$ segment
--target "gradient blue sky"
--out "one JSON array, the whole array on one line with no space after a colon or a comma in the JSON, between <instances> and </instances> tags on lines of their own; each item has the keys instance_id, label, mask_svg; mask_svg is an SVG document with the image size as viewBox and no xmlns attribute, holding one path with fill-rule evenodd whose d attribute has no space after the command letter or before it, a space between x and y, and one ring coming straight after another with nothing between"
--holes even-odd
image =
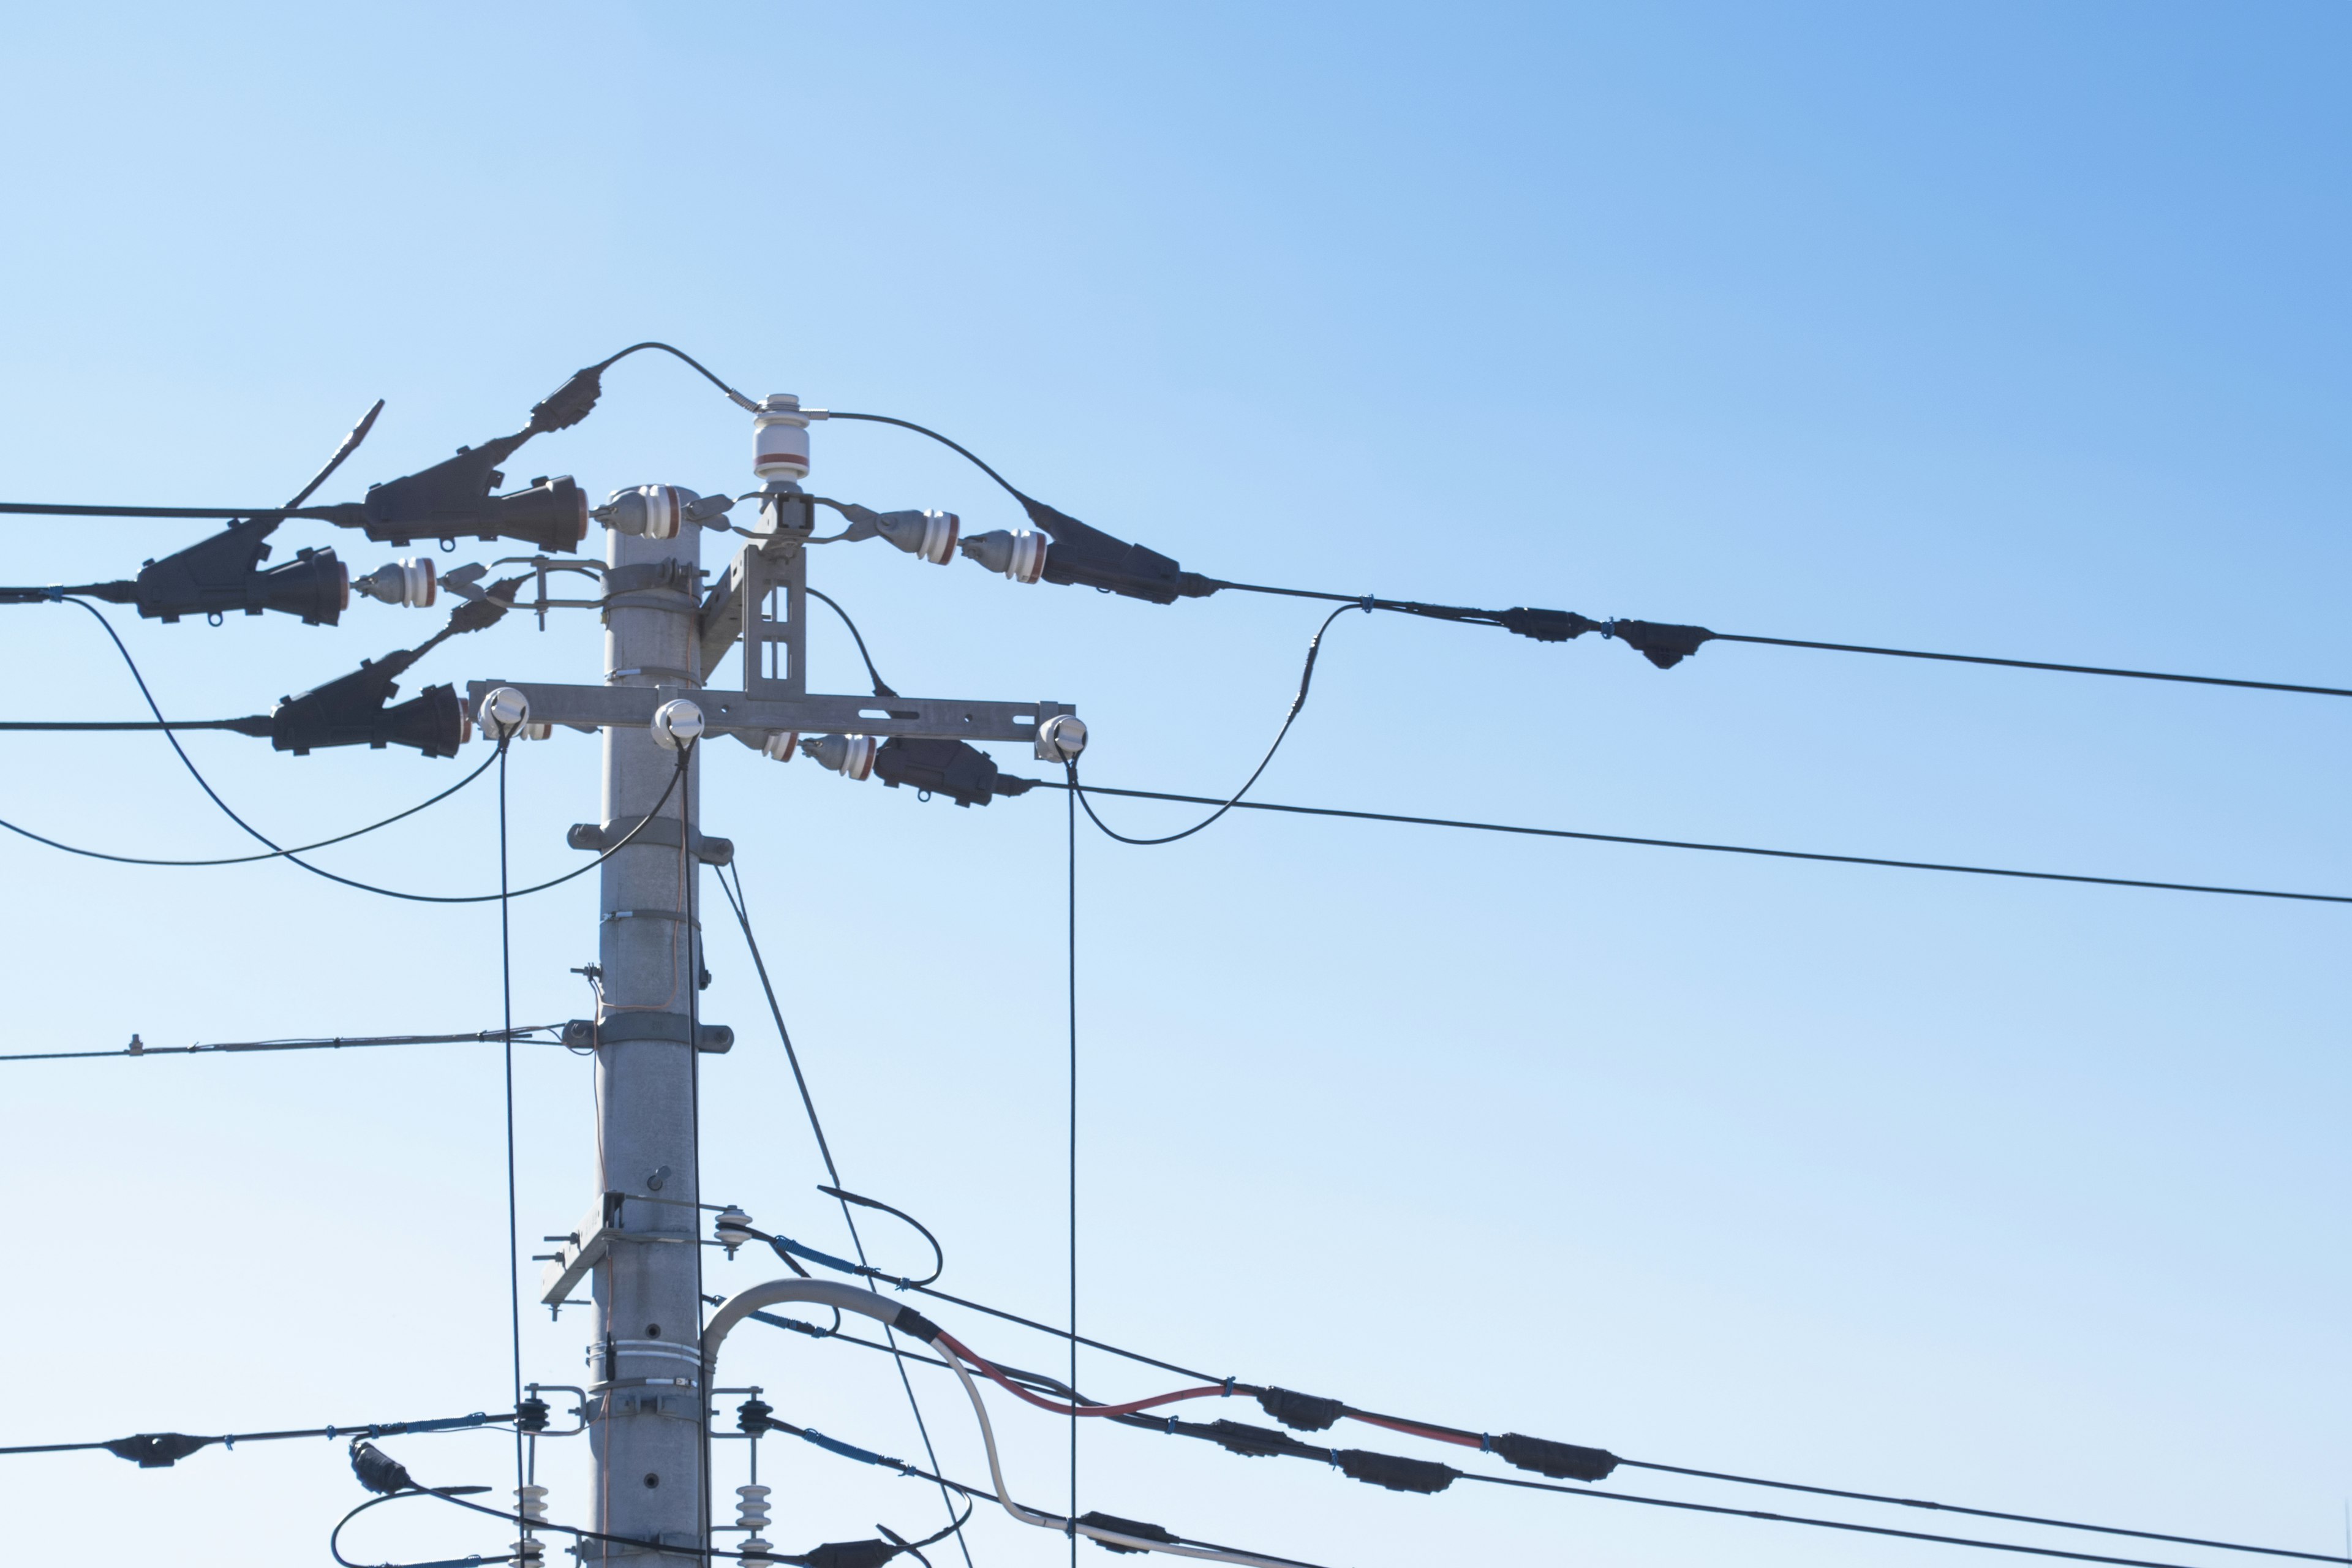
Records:
<instances>
[{"instance_id":1,"label":"gradient blue sky","mask_svg":"<svg viewBox=\"0 0 2352 1568\"><path fill-rule=\"evenodd\" d=\"M71 6L6 20L0 492L32 499L243 504L288 493L376 396L388 410L333 498L505 430L571 370L642 336L676 341L745 387L934 422L1064 509L1218 575L1806 637L2346 684L2352 144L2339 5L1935 6ZM2347 1528L2345 913L2327 908L1964 879L1254 817L1160 851L1081 841L1085 1317L1096 1332L1185 1362L1483 1429L1534 1432L1643 1458L2332 1551ZM1715 646L1669 674L1594 639L1561 647L1384 616L1339 624L1267 798L1851 852L2352 892L2341 702ZM503 1162L495 1058L452 1048L9 1068L13 1390L0 1443L436 1415L496 1405L506 1389ZM732 838L847 1181L923 1215L962 1291L1049 1317L1062 1298L1061 802L1036 796L966 812L728 749L709 772L705 824ZM483 1026L498 1015L495 917L369 900L281 868L158 872L102 866L0 844L15 1049ZM1310 610L1232 596L1162 608L926 567L874 546L821 562L901 690L1074 700L1093 723L1097 782L1206 792L1238 782L1288 701ZM1083 1504L1330 1565L1506 1560L1617 1564L1933 1564L1954 1552L1464 1486L1428 1500L1119 1429L1087 1435ZM136 1553L187 1565L313 1563L356 1490L333 1444L215 1449L164 1472L82 1455L0 1465L14 1554ZM840 1238L746 959L717 931L707 1007L743 1041L709 1072L706 1191L823 1246ZM236 853L240 844L152 738L6 739L8 820L135 854ZM125 625L168 710L240 713L417 639L438 619L360 604L339 628ZM517 459L589 485L746 483L749 423L679 367L641 355L589 422ZM456 776L408 753L276 754L234 736L191 742L227 798L287 835L340 830ZM870 1357L738 1336L739 1364L790 1416L895 1454L916 1447L898 1390ZM523 1233L566 1229L590 1199L588 1085L579 1062L541 1051L521 1066ZM79 611L0 614L15 713L133 716L136 693ZM827 492L1012 523L1004 499L944 453L885 430L814 432ZM771 1458L784 1547L930 1521L937 1500L808 1450ZM336 868L444 891L495 878L493 799L482 792L342 852ZM596 814L594 747L574 735L516 757L519 873L568 868L561 827ZM595 896L585 880L518 909L519 1013L578 1013ZM199 526L14 521L9 582L126 574ZM592 679L598 638L578 620L453 645L414 679ZM365 1561L497 1550L497 1530L381 1510L349 1550ZM1057 1500L1061 1429L1006 1411L1015 1486ZM429 1480L502 1482L496 1437L401 1444ZM982 1568L1061 1561L1061 1542L984 1514L971 1534ZM530 1374L576 1380L584 1324L526 1323ZM584 1518L583 1455L551 1448L554 1515ZM946 1462L978 1474L969 1425L929 1386ZM1047 1365L1047 1343L957 1320L980 1348ZM819 678L858 690L851 650L820 628ZM1087 1382L1131 1398L1154 1378L1092 1363ZM289 528L371 568L391 552ZM1771 1504L1626 1477L1620 1489Z\"/></svg>"}]
</instances>

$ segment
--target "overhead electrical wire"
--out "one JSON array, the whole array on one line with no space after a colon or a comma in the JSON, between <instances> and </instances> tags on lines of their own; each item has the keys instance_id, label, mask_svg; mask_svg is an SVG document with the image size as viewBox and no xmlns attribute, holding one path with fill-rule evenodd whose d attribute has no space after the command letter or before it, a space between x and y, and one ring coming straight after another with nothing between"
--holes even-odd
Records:
<instances>
[{"instance_id":1,"label":"overhead electrical wire","mask_svg":"<svg viewBox=\"0 0 2352 1568\"><path fill-rule=\"evenodd\" d=\"M629 833L586 864L562 875L525 889L476 895L429 895L388 889L330 872L298 858L299 851L287 849L257 830L222 799L167 729L164 737L199 787L233 823L286 861L327 880L366 892L406 901L437 904L483 903L529 896L554 888L593 870L632 843L660 813L685 775L695 741L680 748L672 778L653 808ZM98 621L124 661L142 696L160 722L164 719L134 659L105 616L88 602L69 597L65 602L79 605Z\"/></svg>"},{"instance_id":2,"label":"overhead electrical wire","mask_svg":"<svg viewBox=\"0 0 2352 1568\"><path fill-rule=\"evenodd\" d=\"M406 809L362 827L289 849L273 849L257 854L205 858L162 858L124 856L68 845L0 818L0 827L30 840L69 854L121 864L171 868L205 868L255 863L308 853L351 840L383 828L429 808L470 785L500 759L496 752L475 770L451 786Z\"/></svg>"},{"instance_id":3,"label":"overhead electrical wire","mask_svg":"<svg viewBox=\"0 0 2352 1568\"><path fill-rule=\"evenodd\" d=\"M1077 759L1074 756L1065 760L1067 780L1065 785L1075 795L1089 818L1101 832L1118 842L1139 847L1154 847L1180 841L1205 829L1243 802L1242 797L1255 785L1284 742L1307 699L1322 638L1335 621L1354 605L1332 610L1310 639L1295 697L1275 737L1256 766L1235 793L1222 803L1205 800L1200 804L1215 805L1216 809L1199 822L1176 833L1150 837L1138 837L1121 834L1103 822L1077 784Z\"/></svg>"},{"instance_id":4,"label":"overhead electrical wire","mask_svg":"<svg viewBox=\"0 0 2352 1568\"><path fill-rule=\"evenodd\" d=\"M1696 653L1706 641L1724 641L1954 663L2303 694L2352 697L2352 688L2217 677L1741 634L1718 633L1701 626L1627 619L1596 619L1572 612L1521 607L1496 610L1381 598L1376 595L1277 587L1185 574L1193 583L1182 592L1192 596L1223 591L1317 600L1442 620L1494 626L1542 641L1566 641L1591 631L1625 642L1664 669ZM1037 503L972 451L937 430L895 416L823 410L823 417L884 424L908 430L945 446L974 465L1034 515Z\"/></svg>"},{"instance_id":5,"label":"overhead electrical wire","mask_svg":"<svg viewBox=\"0 0 2352 1568\"><path fill-rule=\"evenodd\" d=\"M742 889L740 856L716 873L716 879L739 924L781 1042L783 1046L812 1132L859 1260L858 1267L869 1267L849 1197L840 1192L841 1178L772 985L748 913L748 900ZM903 1389L927 1455L936 1469L937 1458L919 1399L902 1363L898 1365ZM956 1539L968 1568L974 1568L969 1546L959 1531ZM941 1498L951 1516L954 1507L942 1482ZM885 1332L895 1350L896 1340L886 1325ZM735 885L730 889L727 876L731 869Z\"/></svg>"},{"instance_id":6,"label":"overhead electrical wire","mask_svg":"<svg viewBox=\"0 0 2352 1568\"><path fill-rule=\"evenodd\" d=\"M1226 802L1182 794L1122 789L1046 779L1014 782L1054 789L1079 788L1083 795L1099 795L1243 809L1633 846L1732 854L1773 858L2156 890L2336 904L2352 903L2352 896L2021 869L1659 838L1476 821L1239 800ZM1130 838L1113 833L1111 837L1129 844L1151 844L1165 841Z\"/></svg>"},{"instance_id":7,"label":"overhead electrical wire","mask_svg":"<svg viewBox=\"0 0 2352 1568\"><path fill-rule=\"evenodd\" d=\"M561 1024L461 1033L347 1037L343 1037L193 1044L188 1046L148 1046L134 1037L133 1044L115 1050L0 1054L0 1061L21 1061L142 1058L152 1056L360 1048L432 1044L514 1042L539 1034L555 1034L556 1040L525 1042L552 1045L562 1045Z\"/></svg>"},{"instance_id":8,"label":"overhead electrical wire","mask_svg":"<svg viewBox=\"0 0 2352 1568\"><path fill-rule=\"evenodd\" d=\"M318 1437L330 1439L380 1436L463 1430L517 1420L516 1412L491 1414L478 1412L464 1416L402 1422L367 1423L307 1428L201 1436L170 1432L146 1433L110 1440L0 1447L0 1457L97 1450L104 1450L145 1468L167 1468L204 1447L217 1444L231 1449L236 1444Z\"/></svg>"},{"instance_id":9,"label":"overhead electrical wire","mask_svg":"<svg viewBox=\"0 0 2352 1568\"><path fill-rule=\"evenodd\" d=\"M526 1517L469 1501L461 1494L477 1489L467 1488L425 1488L411 1482L410 1489L374 1500L387 1501L398 1497L430 1496L487 1516L531 1529L616 1544L640 1547L657 1554L679 1554L744 1561L812 1564L821 1568L827 1561L823 1546L804 1553L735 1552L705 1544L682 1554L677 1545ZM898 1537L890 1543L896 1550L874 1561L879 1562L906 1552L919 1556L919 1549L960 1532L970 1515L968 1508L963 1518L952 1518L950 1526L913 1542ZM407 1568L428 1568L416 1563Z\"/></svg>"},{"instance_id":10,"label":"overhead electrical wire","mask_svg":"<svg viewBox=\"0 0 2352 1568\"><path fill-rule=\"evenodd\" d=\"M934 1348L950 1345L983 1374L1025 1402L1056 1415L1102 1416L1118 1424L1212 1440L1244 1454L1305 1453L1325 1458L1332 1451L1297 1443L1285 1433L1224 1421L1203 1426L1139 1414L1145 1410L1211 1396L1248 1396L1284 1425L1312 1431L1327 1428L1341 1418L1484 1452L1556 1479L1601 1480L1618 1467L2049 1528L2306 1561L2343 1563L2340 1556L1801 1483L1625 1458L1608 1450L1513 1434L1500 1436L1360 1408L1339 1400L1215 1375L1091 1338L1080 1342L1120 1358L1199 1380L1200 1385L1129 1402L1105 1405L1083 1398L1071 1384L986 1360L943 1333ZM918 1292L1056 1337L1075 1338L1066 1330L839 1259L747 1226L742 1233L825 1267ZM1632 1498L1629 1493L1548 1487L1510 1478L1487 1477L1390 1456L1370 1453L1367 1468L1377 1473L1391 1458L1400 1467L1421 1467L1433 1484L1395 1489L1437 1490L1452 1478L1623 1499L1723 1513L1749 1514L1748 1510ZM947 1364L917 1353L755 1310L746 1316L814 1338L833 1338L927 1364ZM1798 1516L1756 1515L1792 1522L1817 1522ZM1063 1403L1037 1396L1036 1389L1059 1396ZM1923 1536L1972 1545L1970 1539Z\"/></svg>"}]
</instances>

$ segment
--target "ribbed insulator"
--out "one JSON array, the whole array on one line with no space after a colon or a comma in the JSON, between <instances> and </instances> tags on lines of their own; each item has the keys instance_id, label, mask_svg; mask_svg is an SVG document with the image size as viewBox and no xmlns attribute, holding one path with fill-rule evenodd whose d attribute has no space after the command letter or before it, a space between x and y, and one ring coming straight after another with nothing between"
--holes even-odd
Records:
<instances>
[{"instance_id":1,"label":"ribbed insulator","mask_svg":"<svg viewBox=\"0 0 2352 1568\"><path fill-rule=\"evenodd\" d=\"M769 1506L767 1500L772 1489L759 1485L746 1485L736 1488L740 1500L737 1527L758 1532L769 1523Z\"/></svg>"}]
</instances>

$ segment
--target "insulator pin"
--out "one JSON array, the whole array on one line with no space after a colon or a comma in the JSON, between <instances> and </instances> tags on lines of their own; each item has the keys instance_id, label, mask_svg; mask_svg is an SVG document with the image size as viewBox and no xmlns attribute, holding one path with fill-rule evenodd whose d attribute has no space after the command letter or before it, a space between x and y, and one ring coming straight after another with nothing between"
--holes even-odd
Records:
<instances>
[{"instance_id":1,"label":"insulator pin","mask_svg":"<svg viewBox=\"0 0 2352 1568\"><path fill-rule=\"evenodd\" d=\"M705 731L705 719L700 707L690 700L681 698L668 700L657 709L650 726L655 743L666 750L676 751L699 739Z\"/></svg>"},{"instance_id":2,"label":"insulator pin","mask_svg":"<svg viewBox=\"0 0 2352 1568\"><path fill-rule=\"evenodd\" d=\"M486 694L479 707L478 717L485 736L494 741L510 738L529 727L530 705L524 693L510 686L499 686Z\"/></svg>"},{"instance_id":3,"label":"insulator pin","mask_svg":"<svg viewBox=\"0 0 2352 1568\"><path fill-rule=\"evenodd\" d=\"M678 532L682 510L681 494L674 486L649 485L614 491L594 514L617 531L656 540L673 539Z\"/></svg>"},{"instance_id":4,"label":"insulator pin","mask_svg":"<svg viewBox=\"0 0 2352 1568\"><path fill-rule=\"evenodd\" d=\"M817 737L802 742L802 749L822 766L843 774L853 781L862 781L869 777L878 747L872 736L852 734Z\"/></svg>"},{"instance_id":5,"label":"insulator pin","mask_svg":"<svg viewBox=\"0 0 2352 1568\"><path fill-rule=\"evenodd\" d=\"M1045 567L1049 542L1042 532L1024 531L994 531L963 540L961 552L990 571L999 573L1018 583L1033 584L1038 581Z\"/></svg>"},{"instance_id":6,"label":"insulator pin","mask_svg":"<svg viewBox=\"0 0 2352 1568\"><path fill-rule=\"evenodd\" d=\"M414 557L386 564L372 574L351 581L350 586L382 603L405 607L431 607L437 598L437 582L435 563L428 557Z\"/></svg>"},{"instance_id":7,"label":"insulator pin","mask_svg":"<svg viewBox=\"0 0 2352 1568\"><path fill-rule=\"evenodd\" d=\"M881 514L876 525L880 536L895 546L932 564L946 564L954 555L961 524L957 514L936 510L904 510Z\"/></svg>"}]
</instances>

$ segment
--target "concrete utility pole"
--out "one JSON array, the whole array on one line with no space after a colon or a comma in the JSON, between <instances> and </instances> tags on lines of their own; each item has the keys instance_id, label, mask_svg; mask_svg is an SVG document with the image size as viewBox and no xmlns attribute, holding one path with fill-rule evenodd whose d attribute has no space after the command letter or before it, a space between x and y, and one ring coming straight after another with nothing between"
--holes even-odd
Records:
<instances>
[{"instance_id":1,"label":"concrete utility pole","mask_svg":"<svg viewBox=\"0 0 2352 1568\"><path fill-rule=\"evenodd\" d=\"M617 1235L594 1279L596 1339L589 1367L603 1405L590 1435L596 1471L595 1530L696 1550L705 1539L699 1287L701 1261L698 1174L698 1058L691 1022L703 957L691 917L698 918L698 760L653 825L603 864L599 952L604 998L597 1025L598 1185L603 1194L647 1194L665 1203L622 1197L607 1222ZM698 688L699 527L683 527L667 540L609 533L604 682L612 689ZM612 843L646 816L673 780L680 752L660 747L646 726L603 729L603 828ZM631 1549L590 1542L591 1555L609 1561Z\"/></svg>"},{"instance_id":2,"label":"concrete utility pole","mask_svg":"<svg viewBox=\"0 0 2352 1568\"><path fill-rule=\"evenodd\" d=\"M649 1567L703 1561L714 1531L751 1531L711 1518L706 1421L717 1413L701 1352L701 1212L698 1178L698 1087L700 1055L729 1050L732 1031L698 1020L700 864L726 864L733 846L697 831L700 752L656 819L646 820L675 776L679 735L731 736L771 759L809 755L856 780L875 769L878 740L1034 742L1041 758L1076 754L1085 731L1063 703L811 695L806 689L804 586L815 507L796 482L807 474L807 423L824 416L780 394L758 405L755 471L765 482L759 531L705 595L700 589L698 522L721 528L727 503L658 485L620 493L599 514L613 525L601 603L607 625L604 683L595 687L473 681L468 705L502 723L588 727L603 731L603 822L572 828L573 847L612 852L602 868L599 1017L568 1026L566 1043L596 1046L599 1199L546 1266L541 1301L560 1308L586 1279L596 1309L586 1413L593 1458L593 1529L658 1546L582 1541L582 1562ZM945 513L877 513L864 532L942 564L952 552L957 521ZM742 645L741 692L707 690L702 679L738 641Z\"/></svg>"}]
</instances>

